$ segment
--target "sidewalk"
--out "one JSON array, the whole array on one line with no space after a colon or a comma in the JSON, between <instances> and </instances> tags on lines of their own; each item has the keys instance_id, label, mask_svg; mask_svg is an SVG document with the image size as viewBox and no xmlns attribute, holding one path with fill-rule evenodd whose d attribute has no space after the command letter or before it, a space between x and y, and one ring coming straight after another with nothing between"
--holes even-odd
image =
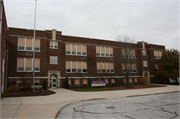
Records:
<instances>
[{"instance_id":1,"label":"sidewalk","mask_svg":"<svg viewBox=\"0 0 180 119\"><path fill-rule=\"evenodd\" d=\"M23 97L19 97L5 98L1 99L1 118L14 118L18 119L29 118L35 118L35 119L39 118L43 118L54 119L56 115L57 112L64 106L68 104L73 103L79 101L94 99L111 98L119 98L133 96L154 94L171 92L180 91L180 86L171 85L167 85L167 87L152 88L140 89L121 90L113 91L109 91L89 92L80 92L68 90L62 88L52 89L51 90L56 92L56 94L51 95L47 96L43 96Z\"/></svg>"}]
</instances>

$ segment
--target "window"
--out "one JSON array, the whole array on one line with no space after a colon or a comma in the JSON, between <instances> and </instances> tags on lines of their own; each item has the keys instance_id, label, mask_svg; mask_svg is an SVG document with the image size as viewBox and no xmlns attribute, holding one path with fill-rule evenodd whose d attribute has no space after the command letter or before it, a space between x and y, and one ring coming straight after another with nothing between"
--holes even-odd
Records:
<instances>
[{"instance_id":1,"label":"window","mask_svg":"<svg viewBox=\"0 0 180 119\"><path fill-rule=\"evenodd\" d=\"M71 85L71 79L68 79L68 83L70 87Z\"/></svg>"},{"instance_id":2,"label":"window","mask_svg":"<svg viewBox=\"0 0 180 119\"><path fill-rule=\"evenodd\" d=\"M18 50L25 50L25 38L18 38Z\"/></svg>"},{"instance_id":3,"label":"window","mask_svg":"<svg viewBox=\"0 0 180 119\"><path fill-rule=\"evenodd\" d=\"M76 55L76 45L74 44L72 44L72 55Z\"/></svg>"},{"instance_id":4,"label":"window","mask_svg":"<svg viewBox=\"0 0 180 119\"><path fill-rule=\"evenodd\" d=\"M83 79L83 86L87 86L88 82L87 83L87 79Z\"/></svg>"},{"instance_id":5,"label":"window","mask_svg":"<svg viewBox=\"0 0 180 119\"><path fill-rule=\"evenodd\" d=\"M139 83L138 82L137 78L134 79L135 84Z\"/></svg>"},{"instance_id":6,"label":"window","mask_svg":"<svg viewBox=\"0 0 180 119\"><path fill-rule=\"evenodd\" d=\"M26 41L26 50L28 51L32 51L32 39L27 38Z\"/></svg>"},{"instance_id":7,"label":"window","mask_svg":"<svg viewBox=\"0 0 180 119\"><path fill-rule=\"evenodd\" d=\"M129 83L132 84L132 78L129 78Z\"/></svg>"},{"instance_id":8,"label":"window","mask_svg":"<svg viewBox=\"0 0 180 119\"><path fill-rule=\"evenodd\" d=\"M154 59L161 59L162 55L162 51L154 51Z\"/></svg>"},{"instance_id":9,"label":"window","mask_svg":"<svg viewBox=\"0 0 180 119\"><path fill-rule=\"evenodd\" d=\"M32 71L32 58L26 58L26 71Z\"/></svg>"},{"instance_id":10,"label":"window","mask_svg":"<svg viewBox=\"0 0 180 119\"><path fill-rule=\"evenodd\" d=\"M125 49L121 49L121 58L125 58Z\"/></svg>"},{"instance_id":11,"label":"window","mask_svg":"<svg viewBox=\"0 0 180 119\"><path fill-rule=\"evenodd\" d=\"M80 80L79 79L75 79L75 86L78 87L80 86Z\"/></svg>"},{"instance_id":12,"label":"window","mask_svg":"<svg viewBox=\"0 0 180 119\"><path fill-rule=\"evenodd\" d=\"M102 72L105 72L105 62L102 62Z\"/></svg>"},{"instance_id":13,"label":"window","mask_svg":"<svg viewBox=\"0 0 180 119\"><path fill-rule=\"evenodd\" d=\"M110 57L113 57L113 48L110 48Z\"/></svg>"},{"instance_id":14,"label":"window","mask_svg":"<svg viewBox=\"0 0 180 119\"><path fill-rule=\"evenodd\" d=\"M82 45L82 55L86 55L87 54L86 51L86 45Z\"/></svg>"},{"instance_id":15,"label":"window","mask_svg":"<svg viewBox=\"0 0 180 119\"><path fill-rule=\"evenodd\" d=\"M40 51L40 40L39 39L35 39L35 51Z\"/></svg>"},{"instance_id":16,"label":"window","mask_svg":"<svg viewBox=\"0 0 180 119\"><path fill-rule=\"evenodd\" d=\"M114 63L110 63L111 65L111 72L114 72Z\"/></svg>"},{"instance_id":17,"label":"window","mask_svg":"<svg viewBox=\"0 0 180 119\"><path fill-rule=\"evenodd\" d=\"M17 58L17 71L20 72L25 72L23 71L28 72L32 72L33 70L33 58ZM34 70L35 72L39 72L40 70L40 59L36 58L34 64Z\"/></svg>"},{"instance_id":18,"label":"window","mask_svg":"<svg viewBox=\"0 0 180 119\"><path fill-rule=\"evenodd\" d=\"M82 72L81 69L82 69L81 64L81 62L79 60L77 63L77 67L78 71L76 72Z\"/></svg>"},{"instance_id":19,"label":"window","mask_svg":"<svg viewBox=\"0 0 180 119\"><path fill-rule=\"evenodd\" d=\"M24 71L24 58L18 58L17 61L17 71Z\"/></svg>"},{"instance_id":20,"label":"window","mask_svg":"<svg viewBox=\"0 0 180 119\"><path fill-rule=\"evenodd\" d=\"M87 55L86 46L87 45L75 44L66 44L66 55L85 55L86 56Z\"/></svg>"},{"instance_id":21,"label":"window","mask_svg":"<svg viewBox=\"0 0 180 119\"><path fill-rule=\"evenodd\" d=\"M31 38L18 38L18 50L21 51L33 51L33 39ZM40 39L35 39L35 43L34 50L36 51L40 51Z\"/></svg>"},{"instance_id":22,"label":"window","mask_svg":"<svg viewBox=\"0 0 180 119\"><path fill-rule=\"evenodd\" d=\"M16 83L18 84L16 85L22 85L22 80L21 79L17 79Z\"/></svg>"},{"instance_id":23,"label":"window","mask_svg":"<svg viewBox=\"0 0 180 119\"><path fill-rule=\"evenodd\" d=\"M58 56L50 56L50 64L58 64Z\"/></svg>"},{"instance_id":24,"label":"window","mask_svg":"<svg viewBox=\"0 0 180 119\"><path fill-rule=\"evenodd\" d=\"M127 58L135 59L136 58L136 55L135 55L135 50L132 49L121 49L121 58L126 58L127 57ZM125 50L127 51L125 52ZM125 56L127 56L125 57Z\"/></svg>"},{"instance_id":25,"label":"window","mask_svg":"<svg viewBox=\"0 0 180 119\"><path fill-rule=\"evenodd\" d=\"M142 55L145 56L146 54L146 50L142 50Z\"/></svg>"},{"instance_id":26,"label":"window","mask_svg":"<svg viewBox=\"0 0 180 119\"><path fill-rule=\"evenodd\" d=\"M157 64L155 64L155 71L158 71L159 69L159 65Z\"/></svg>"},{"instance_id":27,"label":"window","mask_svg":"<svg viewBox=\"0 0 180 119\"><path fill-rule=\"evenodd\" d=\"M107 86L109 82L108 79L105 79L106 86Z\"/></svg>"},{"instance_id":28,"label":"window","mask_svg":"<svg viewBox=\"0 0 180 119\"><path fill-rule=\"evenodd\" d=\"M81 45L77 45L77 55L81 55Z\"/></svg>"},{"instance_id":29,"label":"window","mask_svg":"<svg viewBox=\"0 0 180 119\"><path fill-rule=\"evenodd\" d=\"M66 72L71 72L71 63L70 65L71 62L70 61L66 61Z\"/></svg>"},{"instance_id":30,"label":"window","mask_svg":"<svg viewBox=\"0 0 180 119\"><path fill-rule=\"evenodd\" d=\"M100 62L97 62L97 72L101 72L101 69Z\"/></svg>"},{"instance_id":31,"label":"window","mask_svg":"<svg viewBox=\"0 0 180 119\"><path fill-rule=\"evenodd\" d=\"M106 62L106 70L109 74L110 70L110 63Z\"/></svg>"},{"instance_id":32,"label":"window","mask_svg":"<svg viewBox=\"0 0 180 119\"><path fill-rule=\"evenodd\" d=\"M123 83L126 84L126 79L123 79Z\"/></svg>"},{"instance_id":33,"label":"window","mask_svg":"<svg viewBox=\"0 0 180 119\"><path fill-rule=\"evenodd\" d=\"M56 41L50 41L50 48L53 49L58 49L58 42Z\"/></svg>"},{"instance_id":34,"label":"window","mask_svg":"<svg viewBox=\"0 0 180 119\"><path fill-rule=\"evenodd\" d=\"M40 85L40 79L35 79L35 85Z\"/></svg>"},{"instance_id":35,"label":"window","mask_svg":"<svg viewBox=\"0 0 180 119\"><path fill-rule=\"evenodd\" d=\"M105 56L104 53L104 47L101 47L101 56L104 57Z\"/></svg>"},{"instance_id":36,"label":"window","mask_svg":"<svg viewBox=\"0 0 180 119\"><path fill-rule=\"evenodd\" d=\"M87 71L87 62L81 61L66 61L66 73L72 72L73 73L86 73Z\"/></svg>"},{"instance_id":37,"label":"window","mask_svg":"<svg viewBox=\"0 0 180 119\"><path fill-rule=\"evenodd\" d=\"M110 53L109 52L109 48L107 47L105 47L105 56L108 57L109 57Z\"/></svg>"},{"instance_id":38,"label":"window","mask_svg":"<svg viewBox=\"0 0 180 119\"><path fill-rule=\"evenodd\" d=\"M35 59L34 64L34 71L40 71L40 59Z\"/></svg>"},{"instance_id":39,"label":"window","mask_svg":"<svg viewBox=\"0 0 180 119\"><path fill-rule=\"evenodd\" d=\"M72 61L72 72L76 72L76 61Z\"/></svg>"},{"instance_id":40,"label":"window","mask_svg":"<svg viewBox=\"0 0 180 119\"><path fill-rule=\"evenodd\" d=\"M113 57L113 48L100 46L96 46L96 56L99 57L99 56L104 57Z\"/></svg>"},{"instance_id":41,"label":"window","mask_svg":"<svg viewBox=\"0 0 180 119\"><path fill-rule=\"evenodd\" d=\"M125 70L125 65L126 64L122 63L122 70L124 74L126 71L127 70L129 70L130 73L136 73L137 71L136 64L133 63L131 64L128 63L126 67L127 67Z\"/></svg>"},{"instance_id":42,"label":"window","mask_svg":"<svg viewBox=\"0 0 180 119\"><path fill-rule=\"evenodd\" d=\"M148 67L147 62L148 61L143 61L143 67Z\"/></svg>"},{"instance_id":43,"label":"window","mask_svg":"<svg viewBox=\"0 0 180 119\"><path fill-rule=\"evenodd\" d=\"M113 73L114 71L114 63L104 62L97 62L97 72L100 73Z\"/></svg>"},{"instance_id":44,"label":"window","mask_svg":"<svg viewBox=\"0 0 180 119\"><path fill-rule=\"evenodd\" d=\"M87 63L85 62L83 62L83 72L87 72Z\"/></svg>"},{"instance_id":45,"label":"window","mask_svg":"<svg viewBox=\"0 0 180 119\"><path fill-rule=\"evenodd\" d=\"M98 46L96 46L96 56L100 56L100 47Z\"/></svg>"}]
</instances>

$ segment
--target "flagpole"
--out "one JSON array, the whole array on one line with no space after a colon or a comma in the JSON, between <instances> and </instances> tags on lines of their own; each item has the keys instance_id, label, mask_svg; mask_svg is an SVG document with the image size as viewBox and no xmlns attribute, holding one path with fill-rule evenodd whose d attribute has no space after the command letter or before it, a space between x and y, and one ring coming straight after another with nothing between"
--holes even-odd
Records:
<instances>
[{"instance_id":1,"label":"flagpole","mask_svg":"<svg viewBox=\"0 0 180 119\"><path fill-rule=\"evenodd\" d=\"M35 44L36 30L36 10L37 4L37 0L35 0L35 10L34 23L34 32L33 45L33 85L35 85L35 78L34 80L35 76L34 68L35 60ZM34 88L33 91L34 93Z\"/></svg>"}]
</instances>

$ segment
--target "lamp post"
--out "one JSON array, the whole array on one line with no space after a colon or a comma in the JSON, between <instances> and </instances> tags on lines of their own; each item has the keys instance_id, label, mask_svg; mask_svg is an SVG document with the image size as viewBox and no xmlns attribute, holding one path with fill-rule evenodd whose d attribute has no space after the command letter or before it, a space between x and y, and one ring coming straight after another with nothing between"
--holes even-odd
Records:
<instances>
[{"instance_id":1,"label":"lamp post","mask_svg":"<svg viewBox=\"0 0 180 119\"><path fill-rule=\"evenodd\" d=\"M34 32L33 45L33 85L35 85L35 78L34 80L35 76L34 68L35 60L35 44L36 30L36 12L37 0L35 0L35 10L34 23ZM34 88L33 91L34 93Z\"/></svg>"}]
</instances>

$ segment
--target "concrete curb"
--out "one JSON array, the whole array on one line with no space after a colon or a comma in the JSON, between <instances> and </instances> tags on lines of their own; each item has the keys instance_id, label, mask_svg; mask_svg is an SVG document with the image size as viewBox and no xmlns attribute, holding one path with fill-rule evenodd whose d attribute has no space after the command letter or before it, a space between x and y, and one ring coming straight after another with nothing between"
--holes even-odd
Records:
<instances>
[{"instance_id":1,"label":"concrete curb","mask_svg":"<svg viewBox=\"0 0 180 119\"><path fill-rule=\"evenodd\" d=\"M69 103L63 106L59 109L57 109L59 110L55 112L55 116L52 118L56 119L61 110L65 107L71 104L79 102L88 101L95 100L108 99L106 98L94 98L92 99L82 100Z\"/></svg>"}]
</instances>

